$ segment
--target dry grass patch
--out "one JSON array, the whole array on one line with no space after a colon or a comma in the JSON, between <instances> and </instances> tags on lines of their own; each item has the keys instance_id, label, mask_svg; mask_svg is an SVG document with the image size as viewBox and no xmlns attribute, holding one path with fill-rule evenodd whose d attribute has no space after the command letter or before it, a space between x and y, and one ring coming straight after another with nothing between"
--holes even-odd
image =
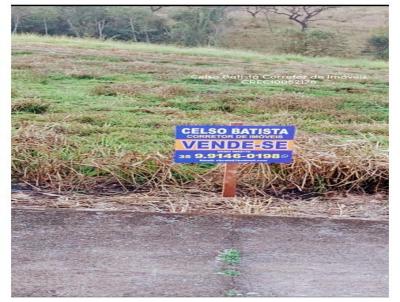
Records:
<instances>
[{"instance_id":1,"label":"dry grass patch","mask_svg":"<svg viewBox=\"0 0 400 302\"><path fill-rule=\"evenodd\" d=\"M333 97L312 97L299 94L280 94L265 97L265 96L259 97L255 100L250 102L247 106L255 111L260 112L283 111L301 111L324 112L333 110L343 101L339 98Z\"/></svg>"},{"instance_id":2,"label":"dry grass patch","mask_svg":"<svg viewBox=\"0 0 400 302\"><path fill-rule=\"evenodd\" d=\"M94 79L102 77L104 75L102 72L93 70L88 70L85 68L83 69L75 69L64 72L64 75L68 77L71 77L77 79Z\"/></svg>"},{"instance_id":3,"label":"dry grass patch","mask_svg":"<svg viewBox=\"0 0 400 302\"><path fill-rule=\"evenodd\" d=\"M23 98L25 99L21 99L13 100L12 103L11 108L13 113L22 112L32 113L39 114L45 113L49 108L50 104L45 101L42 100L37 98Z\"/></svg>"},{"instance_id":4,"label":"dry grass patch","mask_svg":"<svg viewBox=\"0 0 400 302\"><path fill-rule=\"evenodd\" d=\"M372 193L381 192L387 192L389 183L389 176L388 153L381 150L379 146L366 141L353 141L340 143L333 140L321 138L299 137L296 141L296 146L293 164L287 165L248 165L241 167L242 183L247 190L256 190L261 193L271 191L278 194L289 192L322 192L334 190L351 192L352 191Z\"/></svg>"},{"instance_id":5,"label":"dry grass patch","mask_svg":"<svg viewBox=\"0 0 400 302\"><path fill-rule=\"evenodd\" d=\"M144 84L129 83L125 83L123 84L115 84L99 85L93 88L92 92L94 95L98 95L113 96L121 95L136 96L141 95L152 89L152 86Z\"/></svg>"},{"instance_id":6,"label":"dry grass patch","mask_svg":"<svg viewBox=\"0 0 400 302\"><path fill-rule=\"evenodd\" d=\"M339 87L334 89L336 90L334 91L339 92L344 92L354 94L368 93L369 90L367 88L363 88L345 87Z\"/></svg>"},{"instance_id":7,"label":"dry grass patch","mask_svg":"<svg viewBox=\"0 0 400 302\"><path fill-rule=\"evenodd\" d=\"M186 96L189 94L189 90L183 86L179 85L171 85L169 86L162 86L156 91L156 95L162 98L166 98L165 99L169 98L173 98L179 96Z\"/></svg>"},{"instance_id":8,"label":"dry grass patch","mask_svg":"<svg viewBox=\"0 0 400 302\"><path fill-rule=\"evenodd\" d=\"M141 113L154 114L158 115L169 116L171 115L178 118L182 118L186 117L186 114L178 109L170 108L167 107L169 107L167 102L163 102L160 106L153 108L140 108L128 109L128 112L137 113L137 112ZM165 107L167 108L163 108L164 107Z\"/></svg>"},{"instance_id":9,"label":"dry grass patch","mask_svg":"<svg viewBox=\"0 0 400 302\"><path fill-rule=\"evenodd\" d=\"M325 122L320 124L320 128L324 131L328 131L333 128L335 132L345 131L349 131L357 133L370 134L380 135L388 137L389 132L389 128L387 124L373 122L365 123L358 123L354 122L348 123L339 123L341 124L335 123L334 124Z\"/></svg>"},{"instance_id":10,"label":"dry grass patch","mask_svg":"<svg viewBox=\"0 0 400 302\"><path fill-rule=\"evenodd\" d=\"M174 85L160 86L156 84L134 83L127 83L125 84L121 84L99 85L93 88L92 93L95 95L116 96L120 95L135 96L151 96L160 98L165 99L173 98L179 96L186 96L189 94L189 90L182 86L178 85Z\"/></svg>"},{"instance_id":11,"label":"dry grass patch","mask_svg":"<svg viewBox=\"0 0 400 302\"><path fill-rule=\"evenodd\" d=\"M352 112L346 111L340 110L342 111L334 110L327 110L327 114L336 122L345 123L349 123L353 124L360 123L360 124L365 123L375 123L375 122L374 118L367 114L360 113L356 111ZM383 126L380 124L378 124L379 128Z\"/></svg>"},{"instance_id":12,"label":"dry grass patch","mask_svg":"<svg viewBox=\"0 0 400 302\"><path fill-rule=\"evenodd\" d=\"M387 196L380 194L373 195L332 193L307 199L285 199L268 196L264 197L248 197L222 198L220 193L206 192L194 189L165 188L165 190L139 193L104 195L92 195L71 193L57 194L40 190L13 192L12 197L12 206L16 208L40 209L49 208L91 209L113 211L132 211L165 213L216 214L233 214L302 217L324 217L329 218L352 219L356 218L361 219L388 220L388 203Z\"/></svg>"},{"instance_id":13,"label":"dry grass patch","mask_svg":"<svg viewBox=\"0 0 400 302\"><path fill-rule=\"evenodd\" d=\"M14 179L27 182L40 187L59 191L84 190L91 192L117 189L131 191L161 190L167 186L182 188L196 188L209 192L221 190L223 164L213 168L200 169L195 166L173 164L171 155L155 153L147 155L134 152L119 151L107 149L100 146L84 152L77 145L67 140L65 136L56 133L50 129L46 130L31 126L17 130L13 137L13 157L12 170ZM262 195L269 194L280 195L288 193L304 193L311 192L320 193L328 191L365 192L369 193L380 192L387 192L389 179L388 156L375 145L364 141L356 141L339 143L332 139L301 137L296 142L296 150L293 164L246 164L240 166L239 181L240 186L239 193L247 195Z\"/></svg>"}]
</instances>

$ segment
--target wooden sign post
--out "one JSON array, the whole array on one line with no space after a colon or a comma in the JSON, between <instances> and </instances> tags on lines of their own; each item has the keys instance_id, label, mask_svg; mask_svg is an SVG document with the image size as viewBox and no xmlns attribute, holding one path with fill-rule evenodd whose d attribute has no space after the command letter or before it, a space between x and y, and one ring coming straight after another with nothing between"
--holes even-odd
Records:
<instances>
[{"instance_id":1,"label":"wooden sign post","mask_svg":"<svg viewBox=\"0 0 400 302\"><path fill-rule=\"evenodd\" d=\"M222 196L225 197L234 197L236 196L237 176L237 171L239 164L235 163L226 163L225 165L223 183L223 187ZM243 125L243 123L237 122L235 123L231 123L231 126L238 126Z\"/></svg>"},{"instance_id":2,"label":"wooden sign post","mask_svg":"<svg viewBox=\"0 0 400 302\"><path fill-rule=\"evenodd\" d=\"M175 131L176 140L175 145L174 162L185 164L193 163L216 164L225 164L222 197L236 197L236 191L238 168L239 164L251 163L282 164L292 163L293 143L295 132L295 126L290 125L286 126L274 125L243 125L242 123L236 122L229 125L177 125Z\"/></svg>"}]
</instances>

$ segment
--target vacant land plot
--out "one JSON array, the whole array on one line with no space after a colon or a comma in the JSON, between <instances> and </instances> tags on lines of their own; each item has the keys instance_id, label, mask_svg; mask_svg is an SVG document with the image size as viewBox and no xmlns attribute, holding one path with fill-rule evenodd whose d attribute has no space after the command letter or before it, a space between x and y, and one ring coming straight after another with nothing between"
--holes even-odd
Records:
<instances>
[{"instance_id":1,"label":"vacant land plot","mask_svg":"<svg viewBox=\"0 0 400 302\"><path fill-rule=\"evenodd\" d=\"M294 164L289 165L241 165L241 192L258 194L291 192L362 191L369 193L378 191L385 192L388 187L388 159L386 150L388 143L388 66L386 62L357 59L313 58L292 55L270 56L251 52L204 48L195 49L84 39L42 37L27 35L13 36L12 48L13 182L25 182L37 187L61 191L132 190L136 191L191 186L210 191L220 189L221 167L212 165L175 165L171 163L175 125L187 123L198 124L223 124L238 120L246 124L293 124L299 128ZM258 83L241 80L264 75L277 81ZM306 78L306 82L290 83L281 77L294 75Z\"/></svg>"}]
</instances>

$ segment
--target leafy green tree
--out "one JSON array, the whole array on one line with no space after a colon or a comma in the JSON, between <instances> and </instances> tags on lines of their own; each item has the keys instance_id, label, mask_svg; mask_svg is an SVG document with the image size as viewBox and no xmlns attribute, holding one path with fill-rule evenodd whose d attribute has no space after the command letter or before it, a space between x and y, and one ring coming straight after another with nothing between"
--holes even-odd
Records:
<instances>
[{"instance_id":1,"label":"leafy green tree","mask_svg":"<svg viewBox=\"0 0 400 302\"><path fill-rule=\"evenodd\" d=\"M105 39L104 30L106 25L110 20L108 12L108 7L100 6L62 6L59 11L62 17L68 25L70 33L78 37L88 36L91 37L97 37L101 39Z\"/></svg>"},{"instance_id":2,"label":"leafy green tree","mask_svg":"<svg viewBox=\"0 0 400 302\"><path fill-rule=\"evenodd\" d=\"M172 29L172 33L171 33L173 41L188 46L192 46L211 45L215 44L215 40L217 32L218 26L223 20L224 16L224 7L191 7L174 14L172 17L176 22Z\"/></svg>"},{"instance_id":3,"label":"leafy green tree","mask_svg":"<svg viewBox=\"0 0 400 302\"><path fill-rule=\"evenodd\" d=\"M109 8L104 6L93 6L91 12L91 17L93 18L96 28L97 37L102 40L106 38L105 32L105 28L107 24L111 22L111 15L109 11Z\"/></svg>"},{"instance_id":4,"label":"leafy green tree","mask_svg":"<svg viewBox=\"0 0 400 302\"><path fill-rule=\"evenodd\" d=\"M111 13L113 21L108 30L114 32L117 37L124 40L132 40L136 42L165 42L169 39L168 34L169 33L168 26L165 19L155 14L146 7L130 7L121 6L111 8Z\"/></svg>"},{"instance_id":5,"label":"leafy green tree","mask_svg":"<svg viewBox=\"0 0 400 302\"><path fill-rule=\"evenodd\" d=\"M30 9L30 15L26 23L26 30L29 31L41 33L48 35L54 23L58 21L59 14L57 10L57 7L53 6L47 6L41 7L37 6Z\"/></svg>"},{"instance_id":6,"label":"leafy green tree","mask_svg":"<svg viewBox=\"0 0 400 302\"><path fill-rule=\"evenodd\" d=\"M69 29L69 32L76 36L76 37L80 37L84 36L87 29L90 25L90 20L88 17L88 7L80 6L82 7L72 6L64 6L60 7L59 11L68 25Z\"/></svg>"},{"instance_id":7,"label":"leafy green tree","mask_svg":"<svg viewBox=\"0 0 400 302\"><path fill-rule=\"evenodd\" d=\"M24 19L30 15L30 12L29 7L21 6L12 6L12 32L13 34L17 33L18 29L19 29L21 24Z\"/></svg>"}]
</instances>

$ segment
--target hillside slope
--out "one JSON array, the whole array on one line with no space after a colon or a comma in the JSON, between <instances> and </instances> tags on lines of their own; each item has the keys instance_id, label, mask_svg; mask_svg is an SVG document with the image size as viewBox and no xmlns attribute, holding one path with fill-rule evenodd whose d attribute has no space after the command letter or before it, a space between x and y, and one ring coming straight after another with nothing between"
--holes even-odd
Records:
<instances>
[{"instance_id":1,"label":"hillside slope","mask_svg":"<svg viewBox=\"0 0 400 302\"><path fill-rule=\"evenodd\" d=\"M372 35L384 32L388 32L388 22L389 18L388 7L382 6L346 6L328 10L322 14L319 21L310 23L310 30L319 30L334 33L339 37L337 38L344 42L342 55L352 57L361 57L367 45L367 41ZM259 14L256 18L252 18L247 12L239 10L231 13L231 17L234 21L232 25L225 30L221 38L220 45L227 47L241 49L250 49L259 51L265 53L281 53L283 46L289 38L287 30L295 30L299 31L299 26L295 23L289 20L287 16L283 16L274 14L269 15L270 24L263 14Z\"/></svg>"}]
</instances>

